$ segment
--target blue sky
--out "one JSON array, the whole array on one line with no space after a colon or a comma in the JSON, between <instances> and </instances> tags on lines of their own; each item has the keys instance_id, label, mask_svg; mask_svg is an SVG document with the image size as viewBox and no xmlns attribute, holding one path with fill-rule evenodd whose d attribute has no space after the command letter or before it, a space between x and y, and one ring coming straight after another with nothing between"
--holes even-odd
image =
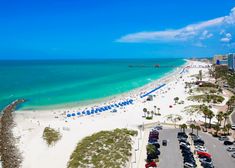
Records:
<instances>
[{"instance_id":1,"label":"blue sky","mask_svg":"<svg viewBox=\"0 0 235 168\"><path fill-rule=\"evenodd\" d=\"M27 0L16 1L8 0L0 0L0 59L65 59L69 58L73 59L82 58L146 58L191 57L195 56L199 57L210 56L219 53L234 52L235 44L234 40L235 32L235 0L166 0L162 1L154 0L55 0Z\"/></svg>"}]
</instances>

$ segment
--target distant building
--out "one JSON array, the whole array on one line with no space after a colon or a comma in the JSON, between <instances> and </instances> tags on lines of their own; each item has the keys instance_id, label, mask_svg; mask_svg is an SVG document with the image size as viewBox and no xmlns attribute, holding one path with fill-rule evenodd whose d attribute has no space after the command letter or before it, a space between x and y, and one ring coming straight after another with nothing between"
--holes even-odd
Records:
<instances>
[{"instance_id":1,"label":"distant building","mask_svg":"<svg viewBox=\"0 0 235 168\"><path fill-rule=\"evenodd\" d=\"M213 64L220 65L227 65L228 64L227 60L227 56L225 55L215 55L213 58L213 62L212 60Z\"/></svg>"},{"instance_id":2,"label":"distant building","mask_svg":"<svg viewBox=\"0 0 235 168\"><path fill-rule=\"evenodd\" d=\"M229 53L228 56L228 67L229 69L234 71L235 69L235 53Z\"/></svg>"}]
</instances>

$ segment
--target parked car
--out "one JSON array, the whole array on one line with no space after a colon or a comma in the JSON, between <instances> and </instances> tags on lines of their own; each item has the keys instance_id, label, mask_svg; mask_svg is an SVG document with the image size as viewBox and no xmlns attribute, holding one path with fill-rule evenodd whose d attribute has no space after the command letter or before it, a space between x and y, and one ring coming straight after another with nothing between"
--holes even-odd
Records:
<instances>
[{"instance_id":1,"label":"parked car","mask_svg":"<svg viewBox=\"0 0 235 168\"><path fill-rule=\"evenodd\" d=\"M214 167L213 163L203 162L202 161L201 166L204 168L214 168Z\"/></svg>"},{"instance_id":2,"label":"parked car","mask_svg":"<svg viewBox=\"0 0 235 168\"><path fill-rule=\"evenodd\" d=\"M207 152L197 151L197 153L199 156L203 156L206 157L211 158L211 154Z\"/></svg>"},{"instance_id":3,"label":"parked car","mask_svg":"<svg viewBox=\"0 0 235 168\"><path fill-rule=\"evenodd\" d=\"M204 146L204 141L200 139L196 139L198 140L194 140L194 145L197 146Z\"/></svg>"},{"instance_id":4,"label":"parked car","mask_svg":"<svg viewBox=\"0 0 235 168\"><path fill-rule=\"evenodd\" d=\"M233 130L235 130L235 124L233 124L231 128Z\"/></svg>"},{"instance_id":5,"label":"parked car","mask_svg":"<svg viewBox=\"0 0 235 168\"><path fill-rule=\"evenodd\" d=\"M229 139L229 138L225 136L222 136L218 138L220 141L228 141Z\"/></svg>"},{"instance_id":6,"label":"parked car","mask_svg":"<svg viewBox=\"0 0 235 168\"><path fill-rule=\"evenodd\" d=\"M157 168L157 166L155 162L151 161L151 162L145 164L145 168L151 168L149 167L153 168Z\"/></svg>"},{"instance_id":7,"label":"parked car","mask_svg":"<svg viewBox=\"0 0 235 168\"><path fill-rule=\"evenodd\" d=\"M208 152L207 151L207 149L203 146L195 146L195 150L198 151Z\"/></svg>"},{"instance_id":8,"label":"parked car","mask_svg":"<svg viewBox=\"0 0 235 168\"><path fill-rule=\"evenodd\" d=\"M160 125L156 126L153 128L157 130L162 130L164 128Z\"/></svg>"},{"instance_id":9,"label":"parked car","mask_svg":"<svg viewBox=\"0 0 235 168\"><path fill-rule=\"evenodd\" d=\"M178 138L182 137L187 138L188 138L188 137L185 132L178 132L177 137Z\"/></svg>"},{"instance_id":10,"label":"parked car","mask_svg":"<svg viewBox=\"0 0 235 168\"><path fill-rule=\"evenodd\" d=\"M199 161L202 162L203 161L212 162L212 159L207 157L206 157L199 158Z\"/></svg>"},{"instance_id":11,"label":"parked car","mask_svg":"<svg viewBox=\"0 0 235 168\"><path fill-rule=\"evenodd\" d=\"M224 141L224 145L233 145L233 142L229 141Z\"/></svg>"},{"instance_id":12,"label":"parked car","mask_svg":"<svg viewBox=\"0 0 235 168\"><path fill-rule=\"evenodd\" d=\"M194 168L196 167L192 164L187 162L184 163L184 168Z\"/></svg>"},{"instance_id":13,"label":"parked car","mask_svg":"<svg viewBox=\"0 0 235 168\"><path fill-rule=\"evenodd\" d=\"M234 158L235 158L235 154L234 152L231 156Z\"/></svg>"},{"instance_id":14,"label":"parked car","mask_svg":"<svg viewBox=\"0 0 235 168\"><path fill-rule=\"evenodd\" d=\"M229 147L228 146L227 151L232 152L234 152L235 151L235 147Z\"/></svg>"},{"instance_id":15,"label":"parked car","mask_svg":"<svg viewBox=\"0 0 235 168\"><path fill-rule=\"evenodd\" d=\"M167 146L167 140L162 140L162 144L163 146Z\"/></svg>"}]
</instances>

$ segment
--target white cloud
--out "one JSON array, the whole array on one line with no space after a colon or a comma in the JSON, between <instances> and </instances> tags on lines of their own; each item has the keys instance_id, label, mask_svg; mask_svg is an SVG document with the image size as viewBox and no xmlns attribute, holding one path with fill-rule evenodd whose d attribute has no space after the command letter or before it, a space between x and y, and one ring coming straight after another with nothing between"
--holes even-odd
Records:
<instances>
[{"instance_id":1,"label":"white cloud","mask_svg":"<svg viewBox=\"0 0 235 168\"><path fill-rule=\"evenodd\" d=\"M209 38L213 37L213 35L211 32L210 34L208 30L204 30L199 38L201 40L209 39Z\"/></svg>"},{"instance_id":2,"label":"white cloud","mask_svg":"<svg viewBox=\"0 0 235 168\"><path fill-rule=\"evenodd\" d=\"M129 34L123 36L116 41L119 42L167 42L182 41L186 41L192 39L197 38L200 40L204 40L212 37L214 35L211 33L209 33L208 29L215 28L213 27L228 25L235 24L235 8L233 8L228 16L219 17L214 19L209 20L194 24L191 24L179 29L166 30L160 31L151 31L153 32L146 31Z\"/></svg>"},{"instance_id":3,"label":"white cloud","mask_svg":"<svg viewBox=\"0 0 235 168\"><path fill-rule=\"evenodd\" d=\"M224 37L221 38L220 41L226 43L230 43L232 40L232 35L229 33L224 34Z\"/></svg>"}]
</instances>

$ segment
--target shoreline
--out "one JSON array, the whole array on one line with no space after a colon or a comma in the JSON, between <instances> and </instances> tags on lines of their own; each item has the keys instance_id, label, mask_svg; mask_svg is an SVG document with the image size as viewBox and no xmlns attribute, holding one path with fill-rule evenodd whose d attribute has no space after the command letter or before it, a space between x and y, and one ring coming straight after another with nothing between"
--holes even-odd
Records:
<instances>
[{"instance_id":1,"label":"shoreline","mask_svg":"<svg viewBox=\"0 0 235 168\"><path fill-rule=\"evenodd\" d=\"M176 67L170 71L162 75L161 77L150 82L145 84L142 86L126 91L122 93L116 94L109 96L104 97L91 100L84 101L80 102L66 103L55 105L51 105L41 106L38 108L20 109L20 108L15 111L20 112L38 111L39 112L51 110L58 110L73 109L78 107L81 108L86 108L89 106L96 106L102 104L106 104L106 102L118 101L124 97L129 97L130 95L134 95L135 97L136 98L139 92L139 96L151 90L148 89L150 88L154 89L153 84L156 87L164 83L168 84L171 80L175 80L173 79L169 79L174 76L176 76L174 78L178 77L175 75L180 75L179 72L183 70L182 69L188 65L189 65L189 60L185 59L184 58L185 63L178 67Z\"/></svg>"}]
</instances>

